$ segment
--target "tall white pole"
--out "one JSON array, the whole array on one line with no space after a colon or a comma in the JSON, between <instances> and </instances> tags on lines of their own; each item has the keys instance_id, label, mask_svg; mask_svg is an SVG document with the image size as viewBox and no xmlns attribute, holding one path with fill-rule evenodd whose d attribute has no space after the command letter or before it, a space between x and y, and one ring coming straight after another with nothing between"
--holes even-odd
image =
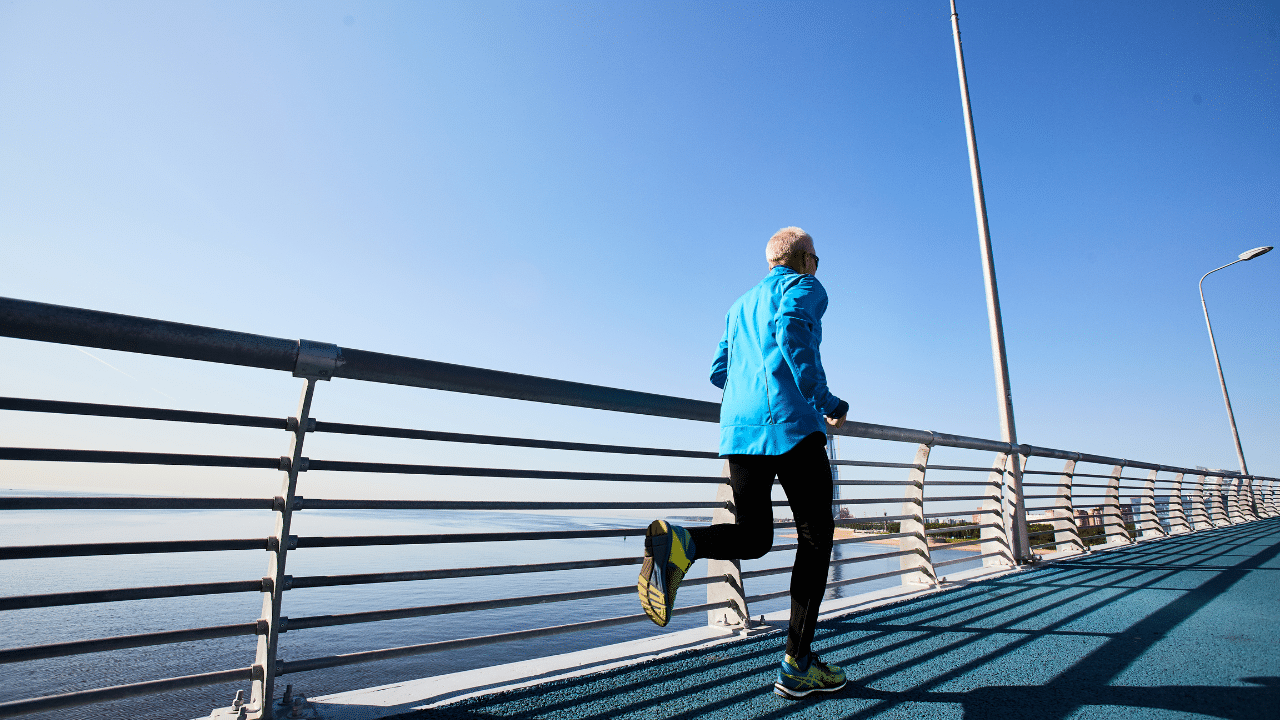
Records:
<instances>
[{"instance_id":1,"label":"tall white pole","mask_svg":"<svg viewBox=\"0 0 1280 720\"><path fill-rule=\"evenodd\" d=\"M1027 532L1025 503L1023 498L1020 456L1016 450L1017 443L1011 392L992 248L990 240L982 180L955 0L951 0L951 19L967 138L972 183L982 259L984 280L997 392L1002 439L1016 448L1009 455L1008 471L1011 485L1013 510L1010 536L1013 556L1021 562L1031 558Z\"/></svg>"},{"instance_id":2,"label":"tall white pole","mask_svg":"<svg viewBox=\"0 0 1280 720\"><path fill-rule=\"evenodd\" d=\"M1235 446L1241 473L1245 476L1249 474L1247 468L1232 409L1222 368L1220 362L1203 292L1203 280L1213 273L1242 261L1237 260L1204 274L1199 283L1199 291L1205 318L1223 397Z\"/></svg>"}]
</instances>

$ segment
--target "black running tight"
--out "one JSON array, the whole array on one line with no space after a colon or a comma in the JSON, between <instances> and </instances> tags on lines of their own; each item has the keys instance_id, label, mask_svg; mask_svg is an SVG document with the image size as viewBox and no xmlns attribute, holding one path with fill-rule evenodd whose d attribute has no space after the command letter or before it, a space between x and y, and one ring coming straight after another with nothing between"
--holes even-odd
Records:
<instances>
[{"instance_id":1,"label":"black running tight","mask_svg":"<svg viewBox=\"0 0 1280 720\"><path fill-rule=\"evenodd\" d=\"M792 605L786 652L799 659L809 653L821 601L824 595L831 553L834 528L832 513L833 486L823 433L812 433L786 453L778 456L748 455L727 455L738 524L717 524L701 528L689 527L698 558L729 560L756 559L768 552L773 542L772 484L776 476L784 490L797 525L799 546L794 563L790 587Z\"/></svg>"}]
</instances>

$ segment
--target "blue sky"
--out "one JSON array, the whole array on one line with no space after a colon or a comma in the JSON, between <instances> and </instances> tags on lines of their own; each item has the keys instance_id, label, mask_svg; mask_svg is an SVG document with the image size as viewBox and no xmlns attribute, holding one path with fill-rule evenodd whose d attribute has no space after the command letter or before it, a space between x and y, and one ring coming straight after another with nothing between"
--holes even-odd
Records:
<instances>
[{"instance_id":1,"label":"blue sky","mask_svg":"<svg viewBox=\"0 0 1280 720\"><path fill-rule=\"evenodd\" d=\"M830 299L822 353L832 388L862 421L998 438L994 385L948 7L935 3L5 3L0 17L0 295L718 401L705 375L730 302L764 274L763 244L775 229L795 223L814 234ZM1236 465L1195 286L1201 274L1280 234L1280 13L1274 3L961 3L960 12L1006 328L1019 439L1027 443L1172 464L1232 468ZM267 373L0 340L2 394L282 415L293 412L298 381ZM316 411L324 419L713 448L715 428L661 429L647 421L338 381L321 388ZM1254 473L1279 475L1280 252L1212 275L1205 285L1247 458ZM69 431L88 448L114 435L93 425L9 417L0 421L13 444L45 444ZM234 432L213 443L159 429L128 436L144 444L244 451ZM57 482L8 469L0 486ZM270 436L261 452L280 454L284 440Z\"/></svg>"}]
</instances>

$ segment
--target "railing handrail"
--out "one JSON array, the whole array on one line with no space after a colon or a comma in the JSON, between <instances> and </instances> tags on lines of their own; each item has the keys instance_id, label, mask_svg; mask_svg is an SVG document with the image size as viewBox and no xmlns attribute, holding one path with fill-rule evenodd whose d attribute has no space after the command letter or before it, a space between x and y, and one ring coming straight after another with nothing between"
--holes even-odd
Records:
<instances>
[{"instance_id":1,"label":"railing handrail","mask_svg":"<svg viewBox=\"0 0 1280 720\"><path fill-rule=\"evenodd\" d=\"M0 297L0 336L251 367L324 377L349 379L695 421L719 422L718 403L360 350L303 340L295 340L11 298ZM937 432L850 421L833 434L863 438L1006 453L1195 475L1206 474L1216 477L1276 479L1221 470L1208 471Z\"/></svg>"}]
</instances>

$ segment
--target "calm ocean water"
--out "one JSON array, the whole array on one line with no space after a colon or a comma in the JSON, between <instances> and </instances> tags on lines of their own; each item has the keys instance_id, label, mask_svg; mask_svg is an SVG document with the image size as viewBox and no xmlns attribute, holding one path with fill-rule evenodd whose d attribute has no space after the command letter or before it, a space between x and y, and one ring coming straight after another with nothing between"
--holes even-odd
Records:
<instances>
[{"instance_id":1,"label":"calm ocean water","mask_svg":"<svg viewBox=\"0 0 1280 720\"><path fill-rule=\"evenodd\" d=\"M282 636L280 656L287 661L639 613L634 593L602 599L294 631ZM255 638L247 636L11 664L0 675L0 702L252 665ZM0 633L0 648L254 621L260 613L261 594L245 593L7 612ZM264 551L5 561L0 596L260 578L266 571ZM74 511L66 512L18 511L0 515L0 542L6 545L177 539L256 538L270 535L275 519L266 511ZM420 546L304 549L289 553L288 572L296 577L637 556L643 553L640 537ZM636 566L567 572L291 590L285 596L284 615L298 617L431 605L635 584ZM313 696L540 657L703 625L707 616L697 613L675 618L665 630L644 622L606 629L351 666L283 677L299 691ZM305 536L442 533L643 527L647 521L637 518L575 517L486 512L308 511L295 516L294 534ZM33 716L43 719L141 717L197 718L228 704L241 684L227 684ZM848 565L832 572L852 577L897 569L897 558ZM750 580L749 595L786 589L789 573ZM783 552L743 564L745 570L790 566L793 553ZM875 543L837 546L840 557L881 553L893 549ZM899 584L893 577L831 591L850 595ZM680 606L706 602L702 586L683 591ZM786 598L751 607L753 616L786 608ZM935 551L936 560L965 557L969 552ZM969 565L948 566L952 573ZM706 573L701 563L692 574Z\"/></svg>"}]
</instances>

